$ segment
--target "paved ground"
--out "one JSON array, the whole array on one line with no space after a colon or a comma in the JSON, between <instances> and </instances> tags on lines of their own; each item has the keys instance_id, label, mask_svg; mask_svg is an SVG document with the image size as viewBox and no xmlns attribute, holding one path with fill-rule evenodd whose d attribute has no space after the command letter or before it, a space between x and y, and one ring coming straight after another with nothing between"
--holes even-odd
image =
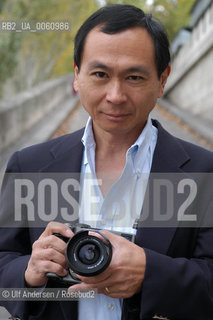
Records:
<instances>
[{"instance_id":1,"label":"paved ground","mask_svg":"<svg viewBox=\"0 0 213 320\"><path fill-rule=\"evenodd\" d=\"M171 133L181 138L189 141L193 143L198 144L208 149L213 150L213 145L201 137L197 132L193 130L188 126L183 123L183 121L172 115L167 111L161 107L157 106L152 113L152 117L159 120L164 127ZM78 105L76 108L74 108L67 118L58 128L55 133L53 137L68 133L76 130L79 128L84 126L88 118L88 115L81 106ZM0 320L4 320L8 319L9 314L7 313L5 309L0 307Z\"/></svg>"},{"instance_id":2,"label":"paved ground","mask_svg":"<svg viewBox=\"0 0 213 320\"><path fill-rule=\"evenodd\" d=\"M159 106L158 106L153 110L152 115L152 117L159 120L162 125L166 129L172 134L180 138L201 146L205 148L213 151L213 143L202 137L198 131L192 128L188 125L182 120L170 113L166 110L163 108Z\"/></svg>"}]
</instances>

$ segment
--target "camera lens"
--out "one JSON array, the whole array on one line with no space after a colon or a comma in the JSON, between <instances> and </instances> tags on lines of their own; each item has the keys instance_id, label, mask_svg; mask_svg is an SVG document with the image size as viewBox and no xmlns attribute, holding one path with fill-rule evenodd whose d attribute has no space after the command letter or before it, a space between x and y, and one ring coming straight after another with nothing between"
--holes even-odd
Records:
<instances>
[{"instance_id":1,"label":"camera lens","mask_svg":"<svg viewBox=\"0 0 213 320\"><path fill-rule=\"evenodd\" d=\"M99 258L100 254L100 250L99 249L96 245L92 244L87 244L85 245L84 245L80 248L78 253L79 259L82 263L87 264L92 264L96 262Z\"/></svg>"},{"instance_id":2,"label":"camera lens","mask_svg":"<svg viewBox=\"0 0 213 320\"><path fill-rule=\"evenodd\" d=\"M84 276L93 276L98 274L104 271L110 263L112 255L112 248L110 243L108 239L103 235L99 232L95 231L103 236L104 240L92 235L88 234L89 230L85 231L80 231L75 234L68 242L66 250L66 256L69 268L77 274Z\"/></svg>"}]
</instances>

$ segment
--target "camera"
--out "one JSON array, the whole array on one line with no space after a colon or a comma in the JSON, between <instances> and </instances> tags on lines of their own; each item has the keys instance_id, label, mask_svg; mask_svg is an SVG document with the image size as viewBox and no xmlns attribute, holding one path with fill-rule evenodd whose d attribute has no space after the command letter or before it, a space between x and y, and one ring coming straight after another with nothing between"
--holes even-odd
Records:
<instances>
[{"instance_id":1,"label":"camera","mask_svg":"<svg viewBox=\"0 0 213 320\"><path fill-rule=\"evenodd\" d=\"M47 275L48 278L58 282L62 285L69 286L82 282L77 276L77 274L88 277L97 275L104 271L107 268L111 261L112 255L112 246L109 240L99 229L93 228L88 225L84 224L77 224L73 225L68 225L75 235L71 238L67 238L57 233L53 234L60 238L67 243L66 250L66 258L68 266L68 272L66 276L62 277L54 273L48 272ZM132 242L134 242L135 236L131 234L114 231L111 232L123 237ZM100 236L96 236L93 234L89 234L90 230Z\"/></svg>"}]
</instances>

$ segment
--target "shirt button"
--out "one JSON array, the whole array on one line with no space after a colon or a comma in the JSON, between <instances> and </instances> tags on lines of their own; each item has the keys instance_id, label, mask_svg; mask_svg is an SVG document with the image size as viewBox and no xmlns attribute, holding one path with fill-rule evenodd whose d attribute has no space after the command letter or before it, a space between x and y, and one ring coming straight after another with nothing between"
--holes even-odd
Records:
<instances>
[{"instance_id":1,"label":"shirt button","mask_svg":"<svg viewBox=\"0 0 213 320\"><path fill-rule=\"evenodd\" d=\"M108 309L110 310L114 310L114 304L110 303L108 305Z\"/></svg>"}]
</instances>

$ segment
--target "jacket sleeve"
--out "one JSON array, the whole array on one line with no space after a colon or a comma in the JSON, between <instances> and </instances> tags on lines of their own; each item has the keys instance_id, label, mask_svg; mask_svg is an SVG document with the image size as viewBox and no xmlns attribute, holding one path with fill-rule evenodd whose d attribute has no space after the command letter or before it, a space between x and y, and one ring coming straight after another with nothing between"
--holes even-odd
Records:
<instances>
[{"instance_id":1,"label":"jacket sleeve","mask_svg":"<svg viewBox=\"0 0 213 320\"><path fill-rule=\"evenodd\" d=\"M4 178L0 198L0 273L0 288L25 288L25 283L24 274L27 267L31 252L32 244L30 237L29 229L26 226L26 221L22 221L17 224L14 220L14 172L18 172L19 170L17 159L17 154L14 154L9 163ZM25 319L31 319L28 315L36 315L40 313L44 307L44 304L32 303L24 301L16 301L8 299L9 300L2 299L0 304L6 308L10 314L24 320Z\"/></svg>"},{"instance_id":2,"label":"jacket sleeve","mask_svg":"<svg viewBox=\"0 0 213 320\"><path fill-rule=\"evenodd\" d=\"M147 265L141 300L141 310L142 318L153 313L161 315L170 319L179 319L208 320L212 319L213 309L213 230L207 229L201 229L198 237L193 258L189 259L185 258L174 258L166 256L150 250L146 249Z\"/></svg>"},{"instance_id":3,"label":"jacket sleeve","mask_svg":"<svg viewBox=\"0 0 213 320\"><path fill-rule=\"evenodd\" d=\"M146 258L146 271L141 293L125 301L124 306L125 313L129 315L127 319L124 315L123 319L133 320L138 319L150 319L160 317L163 319L194 320L211 320L213 313L213 229L201 228L198 233L193 255L193 258L173 257L156 252L156 251L145 248Z\"/></svg>"}]
</instances>

